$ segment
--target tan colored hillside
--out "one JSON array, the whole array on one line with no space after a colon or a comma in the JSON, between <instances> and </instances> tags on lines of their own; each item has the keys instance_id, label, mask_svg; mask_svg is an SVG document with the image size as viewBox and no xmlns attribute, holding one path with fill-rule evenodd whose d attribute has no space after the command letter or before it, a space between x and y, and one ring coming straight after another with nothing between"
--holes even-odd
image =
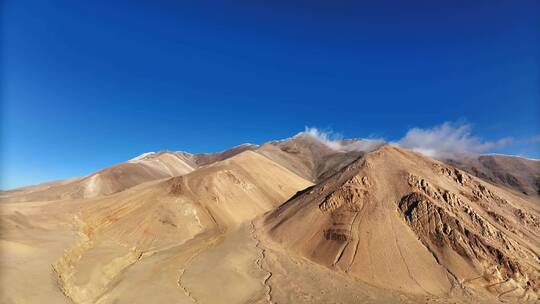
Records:
<instances>
[{"instance_id":1,"label":"tan colored hillside","mask_svg":"<svg viewBox=\"0 0 540 304\"><path fill-rule=\"evenodd\" d=\"M264 228L270 238L282 247L327 267L380 287L416 294L446 297L471 295L479 298L525 302L537 302L540 289L540 206L537 201L494 186L453 168L415 153L392 146L387 146L368 154L339 173L279 207L264 218Z\"/></svg>"},{"instance_id":2,"label":"tan colored hillside","mask_svg":"<svg viewBox=\"0 0 540 304\"><path fill-rule=\"evenodd\" d=\"M98 171L88 176L65 181L61 181L42 185L27 187L4 192L2 194L3 201L17 202L30 201L44 201L66 199L73 199L88 198L115 193L145 182L163 178L186 174L194 170L197 167L185 157L181 155L167 152L163 152L144 156L116 165Z\"/></svg>"},{"instance_id":3,"label":"tan colored hillside","mask_svg":"<svg viewBox=\"0 0 540 304\"><path fill-rule=\"evenodd\" d=\"M245 151L256 149L256 145L242 145L222 152L203 154L193 154L182 152L168 152L146 153L131 160L98 171L85 177L64 180L0 192L0 198L5 202L42 201L69 199L91 198L103 195L109 195L143 183L169 177L184 175L196 169L228 158Z\"/></svg>"},{"instance_id":4,"label":"tan colored hillside","mask_svg":"<svg viewBox=\"0 0 540 304\"><path fill-rule=\"evenodd\" d=\"M68 300L78 303L113 302L114 297L126 298L125 303L134 303L128 300L139 292L146 296L161 294L165 297L187 297L178 285L182 271L198 251L209 248L225 239L224 235L282 202L297 191L307 187L310 183L260 155L247 151L223 161L183 176L147 183L116 194L101 198L40 203L3 203L2 208L2 234L3 270L1 285L10 292L3 293L3 301L15 301L23 303L47 302L58 303ZM161 280L167 280L163 285L147 285L146 280L151 276L147 273L124 277L125 271L138 271L139 267L150 267ZM39 286L33 293L26 293L28 284ZM169 295L163 291L174 289L176 293ZM147 265L148 260L158 260ZM202 280L197 275L192 280ZM238 267L252 267L243 264Z\"/></svg>"},{"instance_id":5,"label":"tan colored hillside","mask_svg":"<svg viewBox=\"0 0 540 304\"><path fill-rule=\"evenodd\" d=\"M388 145L372 152L350 149L336 149L315 138L301 134L287 140L271 142L261 146L243 145L220 153L196 154L164 152L143 155L120 165L104 169L84 178L49 183L3 192L0 205L0 303L183 303L187 304L238 303L476 303L534 303L538 301L540 261L540 197L525 194L490 180L484 180L422 155ZM535 175L522 167L522 176Z\"/></svg>"}]
</instances>

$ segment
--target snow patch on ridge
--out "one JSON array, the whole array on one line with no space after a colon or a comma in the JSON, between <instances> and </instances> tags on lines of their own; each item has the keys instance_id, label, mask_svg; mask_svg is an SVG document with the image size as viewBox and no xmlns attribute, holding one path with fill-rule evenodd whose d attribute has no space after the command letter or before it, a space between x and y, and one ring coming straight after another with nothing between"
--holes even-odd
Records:
<instances>
[{"instance_id":1,"label":"snow patch on ridge","mask_svg":"<svg viewBox=\"0 0 540 304\"><path fill-rule=\"evenodd\" d=\"M144 153L128 161L129 162L137 162L147 157L148 156L156 154L156 152L146 152L148 153Z\"/></svg>"},{"instance_id":2,"label":"snow patch on ridge","mask_svg":"<svg viewBox=\"0 0 540 304\"><path fill-rule=\"evenodd\" d=\"M540 161L540 159L524 157L525 156L515 155L508 154L496 153L485 153L480 155L484 155L499 156L506 157L519 158L534 161Z\"/></svg>"}]
</instances>

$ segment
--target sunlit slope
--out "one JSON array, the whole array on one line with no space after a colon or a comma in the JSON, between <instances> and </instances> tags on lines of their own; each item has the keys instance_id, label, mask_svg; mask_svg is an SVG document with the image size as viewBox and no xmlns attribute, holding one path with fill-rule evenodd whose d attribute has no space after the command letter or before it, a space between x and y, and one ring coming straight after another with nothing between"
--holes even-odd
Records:
<instances>
[{"instance_id":1,"label":"sunlit slope","mask_svg":"<svg viewBox=\"0 0 540 304\"><path fill-rule=\"evenodd\" d=\"M425 303L524 303L537 301L539 284L540 198L491 179L483 180L451 166L410 151L387 145L368 152L332 148L319 139L301 134L287 140L271 142L261 146L243 145L223 152L197 155L180 152L146 154L129 161L119 169L107 168L98 172L111 181L112 188L86 184L87 195L73 195L68 185L85 179L56 182L5 192L0 205L0 288L0 303L199 303ZM515 168L508 162L493 172L507 172L521 180L534 175L534 167ZM151 172L163 172L165 176L154 175L140 179L142 166ZM101 194L90 189L110 189Z\"/></svg>"},{"instance_id":2,"label":"sunlit slope","mask_svg":"<svg viewBox=\"0 0 540 304\"><path fill-rule=\"evenodd\" d=\"M220 152L214 153L194 154L183 152L155 152L147 153L125 162L103 169L84 177L63 180L25 187L4 192L0 192L0 198L2 202L47 201L55 200L89 198L113 194L143 183L164 178L184 175L201 167L229 158L242 152L254 149L258 146L245 144Z\"/></svg>"},{"instance_id":3,"label":"sunlit slope","mask_svg":"<svg viewBox=\"0 0 540 304\"><path fill-rule=\"evenodd\" d=\"M416 153L388 145L368 154L339 173L286 203L264 217L264 225L269 237L284 248L324 265L380 287L411 293L446 297L460 289L473 294L487 292L492 295L513 301L536 301L540 285L540 217L538 201L489 184L465 173Z\"/></svg>"},{"instance_id":4,"label":"sunlit slope","mask_svg":"<svg viewBox=\"0 0 540 304\"><path fill-rule=\"evenodd\" d=\"M41 280L50 279L67 298L76 303L112 302L118 296L127 297L135 291L130 288L145 281L149 272L137 270L139 266L152 268L156 280L162 280L160 285L140 285L140 292L146 294L162 294L164 290L176 290L179 299L187 297L179 280L183 268L192 263L193 256L227 242L230 233L246 228L252 218L277 206L298 191L308 187L311 183L257 153L247 151L223 161L215 163L183 176L144 183L113 195L82 200L42 203L40 208L54 205L49 214L53 211L62 215L52 222L27 207L29 203L4 204L10 211L4 216L12 223L5 227L6 240L12 243L36 251L32 259L39 260L41 253L34 247L39 245L20 236L32 233L29 227L22 226L17 222L32 222L51 234L48 238L50 248L63 248L65 253L52 262L53 256L42 256L44 265L40 271ZM76 234L61 240L54 238L55 231L62 231L70 226ZM252 267L251 255L257 258L258 252L255 247L245 251L247 255L242 265ZM199 282L197 275L189 274L189 280ZM17 271L27 272L24 265L17 265ZM131 282L129 290L123 290L124 282ZM158 264L165 270L161 273L155 269ZM18 261L25 261L24 257L18 256ZM145 263L150 259L155 259L151 264ZM9 294L17 299L18 294ZM52 296L45 291L45 297ZM239 239L246 238L244 233ZM132 275L124 276L129 271ZM253 242L248 233L247 238Z\"/></svg>"},{"instance_id":5,"label":"sunlit slope","mask_svg":"<svg viewBox=\"0 0 540 304\"><path fill-rule=\"evenodd\" d=\"M27 187L4 192L0 195L3 202L46 201L66 199L75 199L96 197L102 195L107 195L118 192L139 184L150 181L185 174L193 171L196 167L191 161L181 155L167 152L162 152L138 158L100 170L85 177Z\"/></svg>"}]
</instances>

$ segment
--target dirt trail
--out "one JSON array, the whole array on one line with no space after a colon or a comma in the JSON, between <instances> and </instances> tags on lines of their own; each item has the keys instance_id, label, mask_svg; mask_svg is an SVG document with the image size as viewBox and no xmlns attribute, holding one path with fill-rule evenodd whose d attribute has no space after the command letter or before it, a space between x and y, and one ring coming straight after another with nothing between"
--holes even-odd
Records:
<instances>
[{"instance_id":1,"label":"dirt trail","mask_svg":"<svg viewBox=\"0 0 540 304\"><path fill-rule=\"evenodd\" d=\"M257 236L256 228L253 219L250 223L251 227L251 236L256 242L255 246L259 251L259 256L256 261L256 264L261 271L266 272L266 275L263 280L263 285L266 291L265 294L266 301L271 304L273 303L271 294L272 292L272 288L269 281L272 276L272 272L268 270L263 267L264 260L266 256L266 249L261 246L261 243Z\"/></svg>"}]
</instances>

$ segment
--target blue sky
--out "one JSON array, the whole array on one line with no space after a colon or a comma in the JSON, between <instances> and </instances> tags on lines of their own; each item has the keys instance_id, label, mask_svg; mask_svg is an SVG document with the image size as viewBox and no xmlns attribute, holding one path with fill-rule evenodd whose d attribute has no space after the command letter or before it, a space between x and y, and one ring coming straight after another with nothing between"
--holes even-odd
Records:
<instances>
[{"instance_id":1,"label":"blue sky","mask_svg":"<svg viewBox=\"0 0 540 304\"><path fill-rule=\"evenodd\" d=\"M218 151L245 142L259 143L291 136L309 126L335 130L347 137L381 137L391 141L398 141L412 128L435 128L445 122L470 124L472 136L479 142L494 142L511 137L511 143L499 146L493 151L540 158L539 144L532 139L540 133L540 10L538 1L330 1L236 1L60 1L4 0L2 4L2 149L0 186L4 189L50 180L84 175L106 166L126 160L144 152L167 149L200 152Z\"/></svg>"}]
</instances>

